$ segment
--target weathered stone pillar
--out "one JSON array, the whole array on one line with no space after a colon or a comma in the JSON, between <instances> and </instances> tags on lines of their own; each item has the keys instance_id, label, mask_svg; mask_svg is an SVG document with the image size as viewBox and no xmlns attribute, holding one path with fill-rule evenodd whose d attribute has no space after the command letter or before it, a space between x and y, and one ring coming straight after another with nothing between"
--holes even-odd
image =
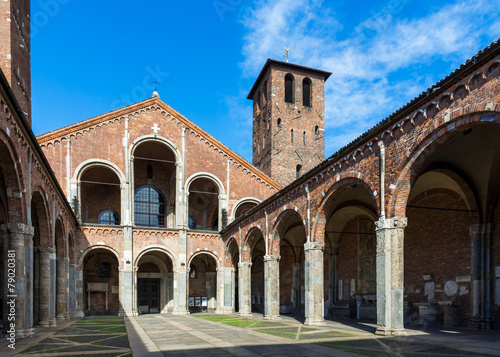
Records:
<instances>
[{"instance_id":1,"label":"weathered stone pillar","mask_svg":"<svg viewBox=\"0 0 500 357\"><path fill-rule=\"evenodd\" d=\"M392 335L396 336L405 334L403 322L404 320L404 312L403 293L404 287L403 283L404 279L404 229L407 224L407 218L398 216L391 219L380 218L376 223L377 247L376 267L377 271L377 329L376 334L388 336Z\"/></svg>"},{"instance_id":2,"label":"weathered stone pillar","mask_svg":"<svg viewBox=\"0 0 500 357\"><path fill-rule=\"evenodd\" d=\"M186 230L182 229L179 232L179 265L174 272L174 309L173 313L177 315L184 315L189 314L188 305L188 278L186 263L187 265L187 234ZM186 219L187 221L187 214Z\"/></svg>"},{"instance_id":3,"label":"weathered stone pillar","mask_svg":"<svg viewBox=\"0 0 500 357\"><path fill-rule=\"evenodd\" d=\"M84 308L85 304L84 297L83 291L84 293L83 285L84 281L83 280L83 265L74 265L74 270L75 292L75 302L74 309L70 311L71 318L77 318L84 317Z\"/></svg>"},{"instance_id":4,"label":"weathered stone pillar","mask_svg":"<svg viewBox=\"0 0 500 357\"><path fill-rule=\"evenodd\" d=\"M133 227L131 226L124 226L124 239L123 258L123 262L119 262L119 297L120 303L119 316L137 316L138 314L137 310L136 289L136 275L133 260Z\"/></svg>"},{"instance_id":5,"label":"weathered stone pillar","mask_svg":"<svg viewBox=\"0 0 500 357\"><path fill-rule=\"evenodd\" d=\"M56 313L56 249L51 247L51 252L49 253L50 283L50 293L49 316L49 327L53 327L57 326Z\"/></svg>"},{"instance_id":6,"label":"weathered stone pillar","mask_svg":"<svg viewBox=\"0 0 500 357\"><path fill-rule=\"evenodd\" d=\"M69 278L68 271L69 259L66 257L56 257L56 262L56 320L61 322L69 320L68 303L68 282Z\"/></svg>"},{"instance_id":7,"label":"weathered stone pillar","mask_svg":"<svg viewBox=\"0 0 500 357\"><path fill-rule=\"evenodd\" d=\"M224 282L225 276L225 267L218 267L216 273L216 287L217 285L216 292L216 313L224 313L224 305L225 291L224 287L225 281Z\"/></svg>"},{"instance_id":8,"label":"weathered stone pillar","mask_svg":"<svg viewBox=\"0 0 500 357\"><path fill-rule=\"evenodd\" d=\"M4 242L4 248L8 247L4 254L4 278L5 284L3 288L4 294L4 317L3 322L8 332L10 330L9 317L15 317L15 333L18 338L27 337L33 335L33 328L29 326L32 322L32 312L31 308L27 308L27 303L30 299L27 296L30 292L26 285L27 281L26 274L32 271L32 266L26 266L26 263L31 264L29 256L32 256L32 249L25 250L25 242L33 239L34 231L33 227L20 223L11 223L1 226ZM30 318L27 314L31 314Z\"/></svg>"},{"instance_id":9,"label":"weathered stone pillar","mask_svg":"<svg viewBox=\"0 0 500 357\"><path fill-rule=\"evenodd\" d=\"M39 290L39 325L42 327L50 327L50 305L51 301L50 297L51 293L51 276L50 259L50 255L54 253L55 249L48 247L39 247L39 279L40 283Z\"/></svg>"},{"instance_id":10,"label":"weathered stone pillar","mask_svg":"<svg viewBox=\"0 0 500 357\"><path fill-rule=\"evenodd\" d=\"M30 336L34 334L34 302L33 298L34 294L34 251L33 246L34 228L33 230L33 234L24 234L25 240L24 244L25 248L25 289L26 293L25 310L26 317L25 322L25 326L26 336Z\"/></svg>"},{"instance_id":11,"label":"weathered stone pillar","mask_svg":"<svg viewBox=\"0 0 500 357\"><path fill-rule=\"evenodd\" d=\"M251 270L252 262L238 262L238 276L239 280L238 284L239 292L239 316L252 316L251 305Z\"/></svg>"},{"instance_id":12,"label":"weathered stone pillar","mask_svg":"<svg viewBox=\"0 0 500 357\"><path fill-rule=\"evenodd\" d=\"M491 224L474 224L470 226L471 248L471 316L469 324L471 328L482 329L491 329L490 300L490 268L489 263L490 253L489 244Z\"/></svg>"},{"instance_id":13,"label":"weathered stone pillar","mask_svg":"<svg viewBox=\"0 0 500 357\"><path fill-rule=\"evenodd\" d=\"M265 279L264 286L264 318L269 320L280 319L279 313L280 301L279 278L279 265L280 255L264 255L264 275Z\"/></svg>"},{"instance_id":14,"label":"weathered stone pillar","mask_svg":"<svg viewBox=\"0 0 500 357\"><path fill-rule=\"evenodd\" d=\"M324 271L323 257L324 243L322 242L308 242L304 244L305 260L305 325L324 325Z\"/></svg>"}]
</instances>

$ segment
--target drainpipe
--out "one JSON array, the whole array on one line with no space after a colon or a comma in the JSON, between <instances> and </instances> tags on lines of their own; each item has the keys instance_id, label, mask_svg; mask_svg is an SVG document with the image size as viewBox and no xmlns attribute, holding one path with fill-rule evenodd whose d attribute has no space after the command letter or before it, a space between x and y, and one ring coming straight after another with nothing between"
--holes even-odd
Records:
<instances>
[{"instance_id":1,"label":"drainpipe","mask_svg":"<svg viewBox=\"0 0 500 357\"><path fill-rule=\"evenodd\" d=\"M265 255L267 255L269 254L268 243L268 215L266 211L265 213L265 219L266 223L265 232Z\"/></svg>"},{"instance_id":2,"label":"drainpipe","mask_svg":"<svg viewBox=\"0 0 500 357\"><path fill-rule=\"evenodd\" d=\"M305 187L305 190L307 194L307 233L306 231L307 238L307 242L310 242L310 202L310 192L307 184Z\"/></svg>"},{"instance_id":3,"label":"drainpipe","mask_svg":"<svg viewBox=\"0 0 500 357\"><path fill-rule=\"evenodd\" d=\"M378 144L380 148L380 217L381 219L385 219L385 146L383 142L384 141L379 141Z\"/></svg>"}]
</instances>

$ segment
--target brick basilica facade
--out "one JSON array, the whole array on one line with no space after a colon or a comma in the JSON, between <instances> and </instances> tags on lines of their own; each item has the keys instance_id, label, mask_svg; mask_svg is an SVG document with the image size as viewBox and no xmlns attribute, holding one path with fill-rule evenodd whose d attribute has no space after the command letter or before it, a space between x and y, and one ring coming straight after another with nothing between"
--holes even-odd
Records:
<instances>
[{"instance_id":1,"label":"brick basilica facade","mask_svg":"<svg viewBox=\"0 0 500 357\"><path fill-rule=\"evenodd\" d=\"M419 324L500 328L500 43L495 42L438 83L325 160L324 155L324 84L331 72L268 59L247 98L253 101L253 160L251 164L164 102L156 92L147 100L35 137L31 130L29 1L3 1L0 10L11 17L0 26L1 77L0 146L0 234L2 321L7 321L9 295L16 295L16 331L19 336L32 335L36 326L55 326L57 322L90 314L117 314L123 316L167 312L179 314L202 311L248 315L258 311L268 319L279 319L281 314L303 314L306 324L322 325L325 318L356 318L376 321L379 335L404 335L404 325Z\"/></svg>"}]
</instances>

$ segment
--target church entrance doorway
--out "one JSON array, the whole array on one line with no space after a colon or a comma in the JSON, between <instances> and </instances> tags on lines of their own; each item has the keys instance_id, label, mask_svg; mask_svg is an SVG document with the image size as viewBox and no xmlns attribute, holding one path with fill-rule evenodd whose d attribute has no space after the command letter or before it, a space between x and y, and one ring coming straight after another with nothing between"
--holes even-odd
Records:
<instances>
[{"instance_id":1,"label":"church entrance doorway","mask_svg":"<svg viewBox=\"0 0 500 357\"><path fill-rule=\"evenodd\" d=\"M139 308L139 312L143 314L158 313L160 312L160 278L138 278L138 290Z\"/></svg>"}]
</instances>

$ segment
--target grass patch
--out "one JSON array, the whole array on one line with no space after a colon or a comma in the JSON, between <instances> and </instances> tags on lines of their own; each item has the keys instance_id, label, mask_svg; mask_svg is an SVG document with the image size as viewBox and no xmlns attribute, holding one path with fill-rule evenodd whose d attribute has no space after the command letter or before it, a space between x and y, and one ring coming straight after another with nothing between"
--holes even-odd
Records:
<instances>
[{"instance_id":1,"label":"grass patch","mask_svg":"<svg viewBox=\"0 0 500 357\"><path fill-rule=\"evenodd\" d=\"M301 340L322 339L328 339L342 337L351 337L351 335L343 333L331 331L325 331L327 332L311 333L301 334L299 338Z\"/></svg>"},{"instance_id":2,"label":"grass patch","mask_svg":"<svg viewBox=\"0 0 500 357\"><path fill-rule=\"evenodd\" d=\"M262 320L258 320L253 326L250 327L255 328L268 327L283 326L287 326L286 324L279 322L275 322Z\"/></svg>"},{"instance_id":3,"label":"grass patch","mask_svg":"<svg viewBox=\"0 0 500 357\"><path fill-rule=\"evenodd\" d=\"M125 326L122 326L118 327L114 327L102 329L102 332L107 333L127 333L126 328Z\"/></svg>"},{"instance_id":4,"label":"grass patch","mask_svg":"<svg viewBox=\"0 0 500 357\"><path fill-rule=\"evenodd\" d=\"M240 321L224 321L222 322L223 324L238 327L243 328L247 328L255 323L255 320L242 320Z\"/></svg>"},{"instance_id":5,"label":"grass patch","mask_svg":"<svg viewBox=\"0 0 500 357\"><path fill-rule=\"evenodd\" d=\"M213 315L209 316L200 316L200 318L204 319L209 321L218 322L226 320L237 320L241 318L232 316L225 315Z\"/></svg>"},{"instance_id":6,"label":"grass patch","mask_svg":"<svg viewBox=\"0 0 500 357\"><path fill-rule=\"evenodd\" d=\"M90 343L105 339L111 337L108 335L79 335L75 336L69 336L59 337L62 339L66 341L77 343Z\"/></svg>"},{"instance_id":7,"label":"grass patch","mask_svg":"<svg viewBox=\"0 0 500 357\"><path fill-rule=\"evenodd\" d=\"M302 327L301 329L301 333L305 332L316 331L321 331L321 329L314 328L308 327Z\"/></svg>"},{"instance_id":8,"label":"grass patch","mask_svg":"<svg viewBox=\"0 0 500 357\"><path fill-rule=\"evenodd\" d=\"M75 352L94 351L100 351L110 349L116 349L112 347L97 346L93 345L77 345L75 346L65 347L57 349L57 353L64 352Z\"/></svg>"},{"instance_id":9,"label":"grass patch","mask_svg":"<svg viewBox=\"0 0 500 357\"><path fill-rule=\"evenodd\" d=\"M119 336L117 337L109 338L109 339L96 342L92 343L94 345L104 346L122 348L130 348L129 343L127 336Z\"/></svg>"},{"instance_id":10,"label":"grass patch","mask_svg":"<svg viewBox=\"0 0 500 357\"><path fill-rule=\"evenodd\" d=\"M282 337L290 339L295 340L296 336L296 333L286 332L276 331L279 329L256 329L255 331L264 333L269 334L275 336Z\"/></svg>"},{"instance_id":11,"label":"grass patch","mask_svg":"<svg viewBox=\"0 0 500 357\"><path fill-rule=\"evenodd\" d=\"M59 349L60 348L64 348L68 346L55 345L53 344L45 344L39 343L39 344L32 346L22 352L25 353L37 353L37 354L41 352L51 352Z\"/></svg>"}]
</instances>

